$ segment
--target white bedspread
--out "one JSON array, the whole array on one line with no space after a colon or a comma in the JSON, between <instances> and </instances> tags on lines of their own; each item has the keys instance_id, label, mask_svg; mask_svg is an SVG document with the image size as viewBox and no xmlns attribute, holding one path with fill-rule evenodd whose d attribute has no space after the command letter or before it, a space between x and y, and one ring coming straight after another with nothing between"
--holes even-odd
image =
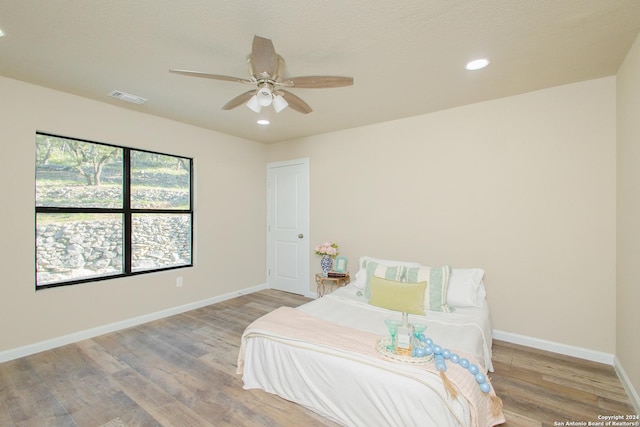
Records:
<instances>
[{"instance_id":1,"label":"white bedspread","mask_svg":"<svg viewBox=\"0 0 640 427\"><path fill-rule=\"evenodd\" d=\"M359 427L416 426L473 426L476 420L467 400L451 399L447 394L439 377L426 371L416 373L414 367L390 362L374 357L336 351L300 340L282 340L270 334L254 333L249 340L243 337L240 359L244 360L238 371L243 373L244 389L261 389L302 405L342 425ZM428 324L425 334L443 347L473 356L486 369L491 367L491 336L487 307L480 309L459 310L450 314L428 312L426 316L410 316L410 321ZM399 313L371 306L363 298L356 295L357 289L351 285L297 308L310 315L342 325L383 336L388 334L384 322L387 317L400 317Z\"/></svg>"}]
</instances>

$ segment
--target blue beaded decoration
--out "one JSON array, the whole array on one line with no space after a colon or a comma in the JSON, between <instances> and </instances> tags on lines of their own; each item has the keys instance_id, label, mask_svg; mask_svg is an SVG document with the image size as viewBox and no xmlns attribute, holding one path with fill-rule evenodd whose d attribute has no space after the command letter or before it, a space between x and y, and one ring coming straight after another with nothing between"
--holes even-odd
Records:
<instances>
[{"instance_id":1,"label":"blue beaded decoration","mask_svg":"<svg viewBox=\"0 0 640 427\"><path fill-rule=\"evenodd\" d=\"M446 372L447 368L446 363L446 359L455 364L459 364L463 368L468 370L470 374L474 376L475 380L478 384L481 391L488 394L492 389L485 374L481 373L477 365L473 364L467 359L463 358L447 349L442 348L441 346L434 343L432 339L426 337L422 334L415 334L419 342L419 347L413 349L413 357L424 357L433 354L436 370L440 372Z\"/></svg>"}]
</instances>

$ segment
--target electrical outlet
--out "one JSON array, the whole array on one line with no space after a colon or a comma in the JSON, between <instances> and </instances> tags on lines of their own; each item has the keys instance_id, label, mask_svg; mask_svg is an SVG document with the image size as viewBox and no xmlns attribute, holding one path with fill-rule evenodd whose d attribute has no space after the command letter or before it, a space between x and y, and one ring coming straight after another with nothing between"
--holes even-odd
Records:
<instances>
[{"instance_id":1,"label":"electrical outlet","mask_svg":"<svg viewBox=\"0 0 640 427\"><path fill-rule=\"evenodd\" d=\"M183 285L183 278L184 277L180 276L176 278L176 287L182 287Z\"/></svg>"}]
</instances>

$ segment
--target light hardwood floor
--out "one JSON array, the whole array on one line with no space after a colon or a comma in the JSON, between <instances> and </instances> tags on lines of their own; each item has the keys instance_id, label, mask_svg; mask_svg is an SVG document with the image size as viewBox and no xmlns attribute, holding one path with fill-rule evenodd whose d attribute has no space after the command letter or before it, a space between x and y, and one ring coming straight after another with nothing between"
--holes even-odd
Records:
<instances>
[{"instance_id":1,"label":"light hardwood floor","mask_svg":"<svg viewBox=\"0 0 640 427\"><path fill-rule=\"evenodd\" d=\"M273 290L265 290L171 317L0 364L0 426L171 426L335 426L335 424L299 406L264 392L243 390L240 376L235 373L240 334L251 321L280 306L297 306L310 300L301 296ZM633 409L612 367L501 342L493 342L495 373L491 374L493 385L503 400L507 426L552 426L556 422L597 420L598 415L633 414Z\"/></svg>"}]
</instances>

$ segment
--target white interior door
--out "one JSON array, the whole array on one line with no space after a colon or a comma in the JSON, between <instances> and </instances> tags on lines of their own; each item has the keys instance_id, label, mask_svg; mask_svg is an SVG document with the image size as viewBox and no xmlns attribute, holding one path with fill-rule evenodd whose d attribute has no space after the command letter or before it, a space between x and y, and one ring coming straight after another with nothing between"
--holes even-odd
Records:
<instances>
[{"instance_id":1,"label":"white interior door","mask_svg":"<svg viewBox=\"0 0 640 427\"><path fill-rule=\"evenodd\" d=\"M309 295L309 244L308 240L309 218L309 163L308 158L284 162L267 164L268 207L267 212L267 247L267 281L269 288L305 295Z\"/></svg>"}]
</instances>

